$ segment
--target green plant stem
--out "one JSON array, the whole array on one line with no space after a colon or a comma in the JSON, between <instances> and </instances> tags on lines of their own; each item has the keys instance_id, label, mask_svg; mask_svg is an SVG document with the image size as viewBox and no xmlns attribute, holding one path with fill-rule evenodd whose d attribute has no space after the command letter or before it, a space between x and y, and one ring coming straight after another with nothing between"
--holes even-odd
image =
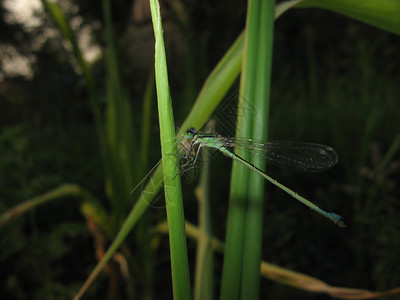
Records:
<instances>
[{"instance_id":1,"label":"green plant stem","mask_svg":"<svg viewBox=\"0 0 400 300\"><path fill-rule=\"evenodd\" d=\"M330 10L347 16L394 33L400 34L400 2L397 0L365 0L361 1L357 0L306 0L299 3L296 7L317 7Z\"/></svg>"},{"instance_id":2,"label":"green plant stem","mask_svg":"<svg viewBox=\"0 0 400 300\"><path fill-rule=\"evenodd\" d=\"M221 299L258 299L259 293L259 268L261 257L262 210L264 182L260 178L249 172L241 165L233 163L226 240L227 245L224 260ZM244 56L242 69L237 131L236 136L243 137L247 136L259 140L266 140L269 107L270 78L272 55L272 46L274 7L274 1L249 0L246 26ZM254 164L259 165L264 162L259 157L251 157L246 153L237 152L240 156ZM251 109L253 118L247 118Z\"/></svg>"},{"instance_id":3,"label":"green plant stem","mask_svg":"<svg viewBox=\"0 0 400 300\"><path fill-rule=\"evenodd\" d=\"M167 67L162 28L160 8L157 0L150 0L153 25L155 37L155 72L159 115L161 146L163 160L164 180L164 190L169 231L170 251L173 291L174 299L191 299L191 290L186 241L183 205L180 176L177 176L179 172L179 161L175 144L175 128L174 124L172 106L169 89Z\"/></svg>"},{"instance_id":4,"label":"green plant stem","mask_svg":"<svg viewBox=\"0 0 400 300\"><path fill-rule=\"evenodd\" d=\"M154 97L154 68L149 73L146 86L145 93L143 99L143 103L142 122L143 126L142 129L141 140L140 159L142 166L141 171L145 171L148 164L149 156L149 152L151 132L150 131L151 125L152 101ZM142 178L145 174L141 174Z\"/></svg>"},{"instance_id":5,"label":"green plant stem","mask_svg":"<svg viewBox=\"0 0 400 300\"><path fill-rule=\"evenodd\" d=\"M253 120L247 120L252 128L252 132L251 136L255 139L266 140L268 128L272 56L274 20L274 7L275 1L271 0L259 0L254 2L250 13L254 13L254 18L258 19L258 22L254 22L253 27L249 27L249 38L253 39L253 45L249 43L249 52L245 54L249 61L248 72L255 73L254 101L250 101L258 111ZM246 208L243 262L243 267L241 283L241 299L259 299L259 293L260 281L259 268L261 260L263 217L264 187L264 181L253 173L249 175L248 197L249 201ZM261 165L265 163L262 159L254 157L252 162ZM250 52L250 46L255 47Z\"/></svg>"},{"instance_id":6,"label":"green plant stem","mask_svg":"<svg viewBox=\"0 0 400 300\"><path fill-rule=\"evenodd\" d=\"M202 151L202 157L204 164L202 171L199 185L196 189L196 196L198 200L198 211L199 235L197 243L196 262L195 278L194 299L199 300L205 299L210 300L214 299L214 283L212 237L211 212L210 180L210 151Z\"/></svg>"}]
</instances>

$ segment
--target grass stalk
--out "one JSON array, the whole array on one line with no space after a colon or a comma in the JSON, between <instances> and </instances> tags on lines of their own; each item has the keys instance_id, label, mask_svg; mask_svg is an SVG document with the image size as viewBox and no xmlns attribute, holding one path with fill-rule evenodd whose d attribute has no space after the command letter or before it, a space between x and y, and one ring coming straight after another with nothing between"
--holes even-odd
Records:
<instances>
[{"instance_id":1,"label":"grass stalk","mask_svg":"<svg viewBox=\"0 0 400 300\"><path fill-rule=\"evenodd\" d=\"M142 165L141 172L147 169L149 158L149 153L151 132L150 127L151 129L151 119L152 107L154 96L154 70L151 70L148 76L144 95L143 100L143 106L142 117L143 115L142 124L143 124L141 136L141 140L140 159ZM145 176L142 173L141 176Z\"/></svg>"},{"instance_id":2,"label":"grass stalk","mask_svg":"<svg viewBox=\"0 0 400 300\"><path fill-rule=\"evenodd\" d=\"M202 156L204 163L199 184L195 191L198 202L198 212L199 234L197 243L196 264L195 277L194 300L200 300L205 299L210 300L214 299L214 279L213 260L212 237L211 213L210 180L210 155L209 151L203 151Z\"/></svg>"},{"instance_id":3,"label":"grass stalk","mask_svg":"<svg viewBox=\"0 0 400 300\"><path fill-rule=\"evenodd\" d=\"M224 260L221 299L258 299L259 289L259 269L261 258L262 208L264 183L263 179L249 171L241 164L233 163L226 240L227 245ZM244 56L243 60L240 91L241 95L240 100L236 135L240 137L248 137L261 140L266 140L268 119L271 63L272 59L272 45L274 10L274 1L250 0L248 6L245 36ZM250 157L245 153L237 153L258 166L264 162L256 157ZM254 118L246 118L250 109L254 112Z\"/></svg>"},{"instance_id":4,"label":"grass stalk","mask_svg":"<svg viewBox=\"0 0 400 300\"><path fill-rule=\"evenodd\" d=\"M174 299L191 299L191 291L189 269L187 252L183 203L180 177L178 176L179 170L179 161L175 144L175 130L171 99L169 90L167 66L161 19L160 7L157 0L150 1L152 18L155 37L155 73L158 105L160 129L161 149L163 159L164 181L164 190L169 231L170 251L173 291Z\"/></svg>"},{"instance_id":5,"label":"grass stalk","mask_svg":"<svg viewBox=\"0 0 400 300\"><path fill-rule=\"evenodd\" d=\"M55 2L53 2L46 0L41 0L44 6L50 15L52 19L56 24L67 41L71 44L73 52L79 64L82 69L83 75L86 81L88 94L91 107L94 118L96 129L97 134L99 139L100 147L102 151L102 155L104 155L104 148L105 142L103 117L100 108L100 99L96 88L91 69L88 62L86 60L75 36L59 4Z\"/></svg>"},{"instance_id":6,"label":"grass stalk","mask_svg":"<svg viewBox=\"0 0 400 300\"><path fill-rule=\"evenodd\" d=\"M255 84L252 105L256 108L257 113L253 119L244 120L252 127L251 137L255 139L266 140L267 136L269 115L269 106L271 75L272 55L274 20L274 0L260 0L255 2L249 13L254 13L253 18L258 19L258 22L252 22L252 26L257 26L257 28L250 27L248 37L254 41L249 44L249 51L246 53L248 60L248 72L252 72L255 76L247 77L255 80ZM244 239L243 267L241 283L241 299L259 299L259 287L260 281L259 268L261 260L263 217L264 187L265 181L256 174L253 173L249 175L248 197L249 201L246 209ZM253 163L262 165L266 162L258 157L251 158ZM244 83L244 88L248 88L246 83Z\"/></svg>"},{"instance_id":7,"label":"grass stalk","mask_svg":"<svg viewBox=\"0 0 400 300\"><path fill-rule=\"evenodd\" d=\"M130 104L125 97L123 90L119 69L112 18L111 5L110 0L103 0L103 8L107 45L105 53L106 67L107 106L106 115L106 136L107 146L106 169L107 173L106 182L106 192L108 196L113 213L119 221L115 226L119 227L122 221L126 216L126 212L130 205L129 190L133 183L133 175L134 171L131 167L133 164L133 159L136 155L137 146L133 144L135 140L133 126Z\"/></svg>"}]
</instances>

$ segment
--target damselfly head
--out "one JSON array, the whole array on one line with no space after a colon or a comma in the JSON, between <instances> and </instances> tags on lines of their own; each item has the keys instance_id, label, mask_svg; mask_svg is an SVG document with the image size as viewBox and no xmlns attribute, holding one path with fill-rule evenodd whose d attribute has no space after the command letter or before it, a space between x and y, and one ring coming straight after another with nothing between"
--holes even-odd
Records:
<instances>
[{"instance_id":1,"label":"damselfly head","mask_svg":"<svg viewBox=\"0 0 400 300\"><path fill-rule=\"evenodd\" d=\"M197 132L196 128L192 127L191 127L187 129L186 132L186 138L190 138L189 139L194 137L195 134L196 136Z\"/></svg>"},{"instance_id":2,"label":"damselfly head","mask_svg":"<svg viewBox=\"0 0 400 300\"><path fill-rule=\"evenodd\" d=\"M188 158L196 154L195 150L199 147L193 141L195 137L198 133L196 129L197 128L191 127L187 129L183 135L181 140L180 141L180 147L179 151L182 156L183 157Z\"/></svg>"}]
</instances>

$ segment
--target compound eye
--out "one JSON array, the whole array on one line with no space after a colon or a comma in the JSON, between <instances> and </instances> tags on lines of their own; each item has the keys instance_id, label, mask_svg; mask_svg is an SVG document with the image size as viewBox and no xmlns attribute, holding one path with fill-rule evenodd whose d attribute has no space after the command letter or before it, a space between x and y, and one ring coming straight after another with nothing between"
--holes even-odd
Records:
<instances>
[{"instance_id":1,"label":"compound eye","mask_svg":"<svg viewBox=\"0 0 400 300\"><path fill-rule=\"evenodd\" d=\"M196 128L192 127L188 129L187 129L186 133L189 134L193 134L197 133L197 132Z\"/></svg>"}]
</instances>

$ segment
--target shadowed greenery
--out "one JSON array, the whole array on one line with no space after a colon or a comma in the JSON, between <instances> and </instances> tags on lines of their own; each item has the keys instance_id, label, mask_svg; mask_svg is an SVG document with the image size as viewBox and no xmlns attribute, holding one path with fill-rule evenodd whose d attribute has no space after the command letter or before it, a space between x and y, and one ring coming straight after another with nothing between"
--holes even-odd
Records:
<instances>
[{"instance_id":1,"label":"shadowed greenery","mask_svg":"<svg viewBox=\"0 0 400 300\"><path fill-rule=\"evenodd\" d=\"M276 15L283 15L272 25L273 2L250 0L245 26L246 7L239 8L229 3L205 3L189 5L175 1L158 12L156 1L151 1L154 31L149 24L130 22L130 3L105 1L101 10L88 3L77 3L79 10L64 11L68 7L43 0L47 12L62 34L34 53L37 63L33 81L10 78L1 83L5 96L0 144L2 188L2 253L0 261L4 264L1 289L9 299L36 298L70 299L80 288L88 299L109 293L111 298L159 298L165 294L184 299L191 298L191 278L196 273L196 297L200 299L203 285L208 298L213 294L229 299L289 298L306 299L319 297L302 291L294 279L269 277L298 289L260 279L260 259L311 275L331 284L374 290L392 289L398 285L398 219L399 111L398 36L322 10L309 10L304 7L323 8L395 33L400 33L397 1L290 1L277 7ZM344 216L349 227L343 232L306 209L254 174L240 177L241 169L234 164L229 188L230 160L218 154L211 156L211 172L203 177L204 194L210 206L203 209L208 216L198 216L193 193L194 182L180 186L174 137L191 126L200 129L208 119L222 111L221 102L237 90L237 78L241 70L239 117L249 103L258 115L239 120L238 136L260 139L299 140L328 144L336 149L340 158L339 166L322 174L294 174L272 169L271 175L313 201ZM93 35L102 47L102 56L94 63L87 62L77 38L85 26L100 23ZM195 272L193 264L195 244L185 241L184 220L195 223L198 217L204 225ZM218 256L211 262L210 233L221 238L227 234L224 258ZM150 33L131 43L135 46L148 39L152 45L141 52L128 45L130 34L151 28ZM169 241L153 226L168 217ZM162 155L163 161L151 176L132 191L151 167ZM152 205L152 199L164 187L167 205ZM154 51L155 39L156 61L145 62L138 54ZM37 40L46 35L38 30L24 33ZM231 213L239 215L241 225L233 225ZM55 47L68 41L71 52ZM142 62L146 67L134 67L131 61ZM240 188L242 205L235 203ZM295 4L303 9L284 10ZM197 100L187 99L198 90ZM189 170L182 178L192 177Z\"/></svg>"}]
</instances>

